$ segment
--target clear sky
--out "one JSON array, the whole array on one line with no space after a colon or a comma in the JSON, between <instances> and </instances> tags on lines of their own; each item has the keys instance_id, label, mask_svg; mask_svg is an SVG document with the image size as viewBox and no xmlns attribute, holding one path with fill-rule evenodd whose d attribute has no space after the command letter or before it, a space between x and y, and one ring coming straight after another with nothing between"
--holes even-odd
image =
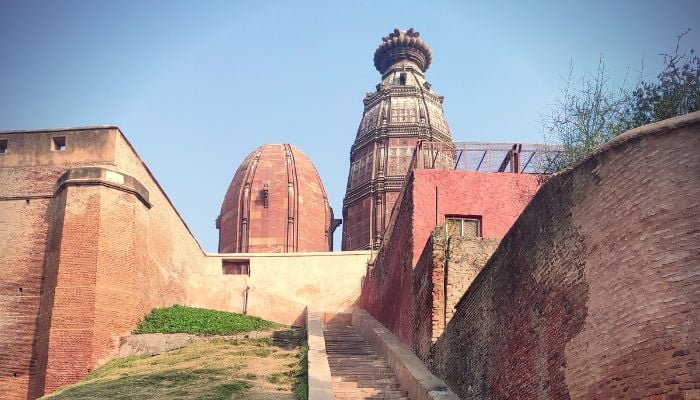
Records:
<instances>
[{"instance_id":1,"label":"clear sky","mask_svg":"<svg viewBox=\"0 0 700 400\"><path fill-rule=\"evenodd\" d=\"M414 27L433 50L433 63L426 74L435 91L445 96L445 111L455 141L542 142L541 117L554 101L572 59L576 73L594 69L602 54L614 82L635 81L643 60L646 73L654 77L662 65L658 53L673 51L676 35L691 28L683 43L700 51L700 0L682 1L425 1L83 1L49 1L43 2L0 0L0 130L103 125L118 125L148 165L206 251L216 251L218 232L213 224L236 167L248 153L263 143L294 143L310 156L320 173L336 215L341 214L349 163L349 150L361 118L363 93L373 90L380 78L372 63L373 52L392 29Z\"/></svg>"}]
</instances>

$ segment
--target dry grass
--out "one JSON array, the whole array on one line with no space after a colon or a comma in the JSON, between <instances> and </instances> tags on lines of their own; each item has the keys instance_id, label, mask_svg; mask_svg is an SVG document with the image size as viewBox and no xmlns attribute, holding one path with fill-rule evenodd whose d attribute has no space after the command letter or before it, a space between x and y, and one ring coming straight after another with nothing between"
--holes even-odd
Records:
<instances>
[{"instance_id":1,"label":"dry grass","mask_svg":"<svg viewBox=\"0 0 700 400\"><path fill-rule=\"evenodd\" d=\"M295 399L294 387L305 386L303 369L300 365L303 358L303 331L285 331L280 334L276 332L275 338L247 339L213 338L207 341L197 342L180 349L155 356L136 356L115 359L96 370L84 380L76 384L64 387L44 398L53 400L66 399L190 399L215 400L231 399L270 400Z\"/></svg>"}]
</instances>

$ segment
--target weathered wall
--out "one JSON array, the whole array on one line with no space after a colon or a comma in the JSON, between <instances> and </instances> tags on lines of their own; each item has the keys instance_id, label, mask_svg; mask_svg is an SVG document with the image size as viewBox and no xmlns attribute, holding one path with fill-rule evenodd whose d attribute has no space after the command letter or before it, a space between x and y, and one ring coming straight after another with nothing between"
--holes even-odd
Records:
<instances>
[{"instance_id":1,"label":"weathered wall","mask_svg":"<svg viewBox=\"0 0 700 400\"><path fill-rule=\"evenodd\" d=\"M330 314L344 312L349 312L358 299L362 280L371 251L350 251L348 252L298 253L275 254L270 253L210 254L209 273L190 281L190 293L198 294L187 299L189 304L203 307L211 303L210 299L199 293L205 292L210 284L211 276L220 276L221 272L221 260L248 260L250 267L250 275L226 275L238 279L236 286L231 288L229 295L231 299L230 310L242 312L244 293L247 287L247 313L282 323L299 325L304 323L306 304L312 305L317 310Z\"/></svg>"},{"instance_id":2,"label":"weathered wall","mask_svg":"<svg viewBox=\"0 0 700 400\"><path fill-rule=\"evenodd\" d=\"M291 324L297 320L305 304L313 303L335 312L347 308L356 297L369 253L364 252L326 257L317 254L306 257L290 254L291 259L273 259L251 255L251 276L223 275L222 258L204 253L150 172L116 127L52 131L0 133L0 138L8 138L8 154L0 155L0 241L11 245L0 254L0 386L3 398L16 399L34 398L65 384L75 382L116 354L119 338L129 333L140 319L153 308L181 304L233 311L244 310L243 292L249 286L248 313ZM51 151L52 136L66 136L66 150ZM276 284L276 279L284 280L286 284Z\"/></svg>"},{"instance_id":3,"label":"weathered wall","mask_svg":"<svg viewBox=\"0 0 700 400\"><path fill-rule=\"evenodd\" d=\"M60 244L56 242L50 243L51 229L61 229L64 198L54 198L56 180L64 170L72 165L111 165L114 158L115 135L109 133L110 129L88 128L70 131L0 132L0 139L8 139L8 152L0 155L0 243L4 244L0 255L0 392L6 398L20 398L35 397L39 392L30 392L29 388L43 386L43 371L46 361L42 345L47 343L49 313L39 314L39 310L51 306L42 302L42 293L51 292L55 272L44 273L44 264L52 257L52 251ZM66 137L67 148L63 151L52 151L52 140L54 136Z\"/></svg>"},{"instance_id":4,"label":"weathered wall","mask_svg":"<svg viewBox=\"0 0 700 400\"><path fill-rule=\"evenodd\" d=\"M367 271L362 285L361 300L362 307L375 317L405 343L411 343L412 334L411 301L412 280L411 282L413 240L412 217L414 208L413 201L413 187L415 179L414 175L408 175L404 190L404 196L399 200L401 205L393 210L397 214L396 219L386 230L384 241L377 254L372 265L368 265Z\"/></svg>"},{"instance_id":5,"label":"weathered wall","mask_svg":"<svg viewBox=\"0 0 700 400\"><path fill-rule=\"evenodd\" d=\"M573 169L551 177L528 206L457 306L457 311L435 348L434 372L463 398L583 398L644 398L664 395L668 398L695 398L700 396L700 325L697 311L700 304L700 255L697 244L700 189L700 112L630 131L607 145Z\"/></svg>"},{"instance_id":6,"label":"weathered wall","mask_svg":"<svg viewBox=\"0 0 700 400\"><path fill-rule=\"evenodd\" d=\"M368 270L363 285L361 305L405 343L411 345L413 341L413 271L433 229L437 226L445 223L445 215L481 216L483 238L498 239L506 233L521 211L538 188L538 176L521 174L434 170L414 170L409 174L400 204L394 210L397 215L393 225L389 228L373 265Z\"/></svg>"},{"instance_id":7,"label":"weathered wall","mask_svg":"<svg viewBox=\"0 0 700 400\"><path fill-rule=\"evenodd\" d=\"M451 236L447 237L445 233L445 226L440 226L433 231L413 272L413 341L412 346L417 355L427 363L431 360L430 348L442 334L445 326L453 317L456 305L494 252L500 241L496 239L472 238Z\"/></svg>"}]
</instances>

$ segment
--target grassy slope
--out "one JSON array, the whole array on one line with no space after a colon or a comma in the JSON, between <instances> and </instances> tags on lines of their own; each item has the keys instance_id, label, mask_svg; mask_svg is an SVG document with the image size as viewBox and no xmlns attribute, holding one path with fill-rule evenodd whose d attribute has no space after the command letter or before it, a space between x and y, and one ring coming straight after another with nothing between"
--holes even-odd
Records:
<instances>
[{"instance_id":1,"label":"grassy slope","mask_svg":"<svg viewBox=\"0 0 700 400\"><path fill-rule=\"evenodd\" d=\"M208 400L241 399L262 400L307 399L305 346L297 344L278 346L273 339L233 339L213 338L208 341L194 343L181 349L156 356L138 356L115 359L95 371L82 382L62 388L47 398L52 400L69 399L198 399Z\"/></svg>"},{"instance_id":2,"label":"grassy slope","mask_svg":"<svg viewBox=\"0 0 700 400\"><path fill-rule=\"evenodd\" d=\"M134 334L149 333L181 333L204 334L229 334L260 330L267 330L281 326L259 318L246 315L213 310L175 305L170 307L153 309L137 326L134 330Z\"/></svg>"}]
</instances>

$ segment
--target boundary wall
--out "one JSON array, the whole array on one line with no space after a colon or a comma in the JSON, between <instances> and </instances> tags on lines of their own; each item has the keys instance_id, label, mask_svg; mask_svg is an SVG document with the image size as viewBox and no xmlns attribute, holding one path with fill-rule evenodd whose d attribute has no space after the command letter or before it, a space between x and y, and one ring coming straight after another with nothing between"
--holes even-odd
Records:
<instances>
[{"instance_id":1,"label":"boundary wall","mask_svg":"<svg viewBox=\"0 0 700 400\"><path fill-rule=\"evenodd\" d=\"M433 372L442 378L462 399L550 398L554 399L637 398L700 399L700 313L700 259L698 223L700 212L700 112L690 114L634 129L614 139L572 169L553 175L535 196L456 307L456 312L434 347Z\"/></svg>"},{"instance_id":2,"label":"boundary wall","mask_svg":"<svg viewBox=\"0 0 700 400\"><path fill-rule=\"evenodd\" d=\"M0 138L8 141L7 153L0 155L0 243L6 244L6 251L0 252L0 392L8 399L36 398L63 385L76 382L117 354L120 337L128 335L138 321L153 308L179 304L248 313L283 323L303 323L303 306L314 301L329 313L346 310L357 297L369 252L292 254L278 255L221 255L205 254L156 180L117 127L93 127L56 130L0 132ZM247 260L249 274L231 275L225 273L222 261L232 258ZM335 289L324 297L319 294L327 284ZM344 281L331 284L341 274ZM277 278L285 283L275 284Z\"/></svg>"}]
</instances>

